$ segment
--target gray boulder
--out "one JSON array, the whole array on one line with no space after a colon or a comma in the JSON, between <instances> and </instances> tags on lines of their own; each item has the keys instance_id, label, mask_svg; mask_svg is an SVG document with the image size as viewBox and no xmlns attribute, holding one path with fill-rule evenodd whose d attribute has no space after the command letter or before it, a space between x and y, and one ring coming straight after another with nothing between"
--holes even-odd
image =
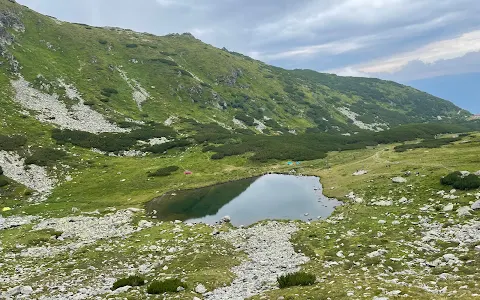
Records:
<instances>
[{"instance_id":1,"label":"gray boulder","mask_svg":"<svg viewBox=\"0 0 480 300\"><path fill-rule=\"evenodd\" d=\"M479 210L480 208L480 200L478 200L472 204L471 207L472 210Z\"/></svg>"},{"instance_id":2,"label":"gray boulder","mask_svg":"<svg viewBox=\"0 0 480 300\"><path fill-rule=\"evenodd\" d=\"M471 210L470 207L466 206L464 206L457 209L457 215L460 217L471 215L470 210Z\"/></svg>"}]
</instances>

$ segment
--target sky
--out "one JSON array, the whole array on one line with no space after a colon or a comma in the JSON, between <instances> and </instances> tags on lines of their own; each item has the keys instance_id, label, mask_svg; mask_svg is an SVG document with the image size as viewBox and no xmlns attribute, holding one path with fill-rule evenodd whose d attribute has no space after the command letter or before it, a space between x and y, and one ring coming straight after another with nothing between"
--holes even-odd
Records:
<instances>
[{"instance_id":1,"label":"sky","mask_svg":"<svg viewBox=\"0 0 480 300\"><path fill-rule=\"evenodd\" d=\"M480 76L480 0L67 0L16 0L35 10L62 20L100 26L114 26L161 35L188 32L205 42L220 48L225 47L271 64L289 69L309 69L346 76L374 77L392 80L418 88L451 101L474 113L480 113L480 95L474 87Z\"/></svg>"}]
</instances>

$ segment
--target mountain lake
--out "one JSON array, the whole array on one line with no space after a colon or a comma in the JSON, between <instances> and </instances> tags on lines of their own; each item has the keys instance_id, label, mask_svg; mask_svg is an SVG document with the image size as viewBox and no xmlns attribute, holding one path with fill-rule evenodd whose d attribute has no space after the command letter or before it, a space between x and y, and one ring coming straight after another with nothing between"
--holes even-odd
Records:
<instances>
[{"instance_id":1,"label":"mountain lake","mask_svg":"<svg viewBox=\"0 0 480 300\"><path fill-rule=\"evenodd\" d=\"M325 197L322 192L322 186L318 177L274 174L269 174L263 176L250 178L194 189L169 192L147 203L146 210L149 215L155 215L160 220L168 221L179 220L192 223L199 223L214 224L226 216L230 217L232 225L237 226L243 225L247 226L259 221L268 219L283 220L301 220L306 221L326 218L334 211L335 207L341 205L340 201Z\"/></svg>"}]
</instances>

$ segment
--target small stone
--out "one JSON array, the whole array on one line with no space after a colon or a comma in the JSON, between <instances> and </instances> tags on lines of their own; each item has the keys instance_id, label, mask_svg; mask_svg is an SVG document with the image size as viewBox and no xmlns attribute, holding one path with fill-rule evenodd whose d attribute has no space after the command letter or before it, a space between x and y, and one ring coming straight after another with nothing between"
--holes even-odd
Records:
<instances>
[{"instance_id":1,"label":"small stone","mask_svg":"<svg viewBox=\"0 0 480 300\"><path fill-rule=\"evenodd\" d=\"M202 284L198 284L195 288L195 292L199 294L203 294L207 292L207 291L206 287Z\"/></svg>"},{"instance_id":2,"label":"small stone","mask_svg":"<svg viewBox=\"0 0 480 300\"><path fill-rule=\"evenodd\" d=\"M401 292L400 290L395 290L393 291L387 292L386 294L390 296L396 296L402 293Z\"/></svg>"},{"instance_id":3,"label":"small stone","mask_svg":"<svg viewBox=\"0 0 480 300\"><path fill-rule=\"evenodd\" d=\"M448 212L448 211L452 211L454 207L454 204L450 203L448 204L443 207L443 211Z\"/></svg>"},{"instance_id":4,"label":"small stone","mask_svg":"<svg viewBox=\"0 0 480 300\"><path fill-rule=\"evenodd\" d=\"M115 290L114 292L115 294L119 294L127 292L131 287L132 286L124 286L122 287L121 287Z\"/></svg>"},{"instance_id":5,"label":"small stone","mask_svg":"<svg viewBox=\"0 0 480 300\"><path fill-rule=\"evenodd\" d=\"M389 200L390 201L381 200L383 201L379 201L372 203L372 205L381 206L391 206L393 205L393 201Z\"/></svg>"},{"instance_id":6,"label":"small stone","mask_svg":"<svg viewBox=\"0 0 480 300\"><path fill-rule=\"evenodd\" d=\"M406 183L407 181L408 180L402 177L394 177L393 179L392 177L392 182L397 183Z\"/></svg>"},{"instance_id":7,"label":"small stone","mask_svg":"<svg viewBox=\"0 0 480 300\"><path fill-rule=\"evenodd\" d=\"M178 287L177 288L177 292L181 292L185 290L185 288L181 286L180 286Z\"/></svg>"},{"instance_id":8,"label":"small stone","mask_svg":"<svg viewBox=\"0 0 480 300\"><path fill-rule=\"evenodd\" d=\"M386 220L380 220L379 219L378 224L385 224L386 222Z\"/></svg>"}]
</instances>

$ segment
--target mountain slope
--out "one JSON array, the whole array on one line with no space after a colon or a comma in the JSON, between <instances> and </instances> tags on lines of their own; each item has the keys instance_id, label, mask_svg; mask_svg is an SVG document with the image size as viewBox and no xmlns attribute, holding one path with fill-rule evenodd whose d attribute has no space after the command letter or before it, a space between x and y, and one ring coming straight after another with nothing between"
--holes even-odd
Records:
<instances>
[{"instance_id":1,"label":"mountain slope","mask_svg":"<svg viewBox=\"0 0 480 300\"><path fill-rule=\"evenodd\" d=\"M122 131L114 125L128 120L164 122L174 116L194 119L202 123L215 122L226 128L255 128L265 132L297 130L302 132L306 129L339 132L357 131L361 129L380 130L399 124L432 121L443 118L462 119L469 114L451 103L399 84L375 79L341 77L304 70L289 71L267 65L239 54L205 44L188 34L174 34L161 37L115 28L97 28L82 24L70 24L40 14L10 1L0 0L1 39L3 58L0 86L6 96L2 104L4 110L14 106L36 111L33 115L41 121L79 130L72 123L84 124L93 117L102 124L101 128L91 128L86 131ZM17 105L7 100L15 96ZM42 106L34 101L42 98Z\"/></svg>"}]
</instances>

